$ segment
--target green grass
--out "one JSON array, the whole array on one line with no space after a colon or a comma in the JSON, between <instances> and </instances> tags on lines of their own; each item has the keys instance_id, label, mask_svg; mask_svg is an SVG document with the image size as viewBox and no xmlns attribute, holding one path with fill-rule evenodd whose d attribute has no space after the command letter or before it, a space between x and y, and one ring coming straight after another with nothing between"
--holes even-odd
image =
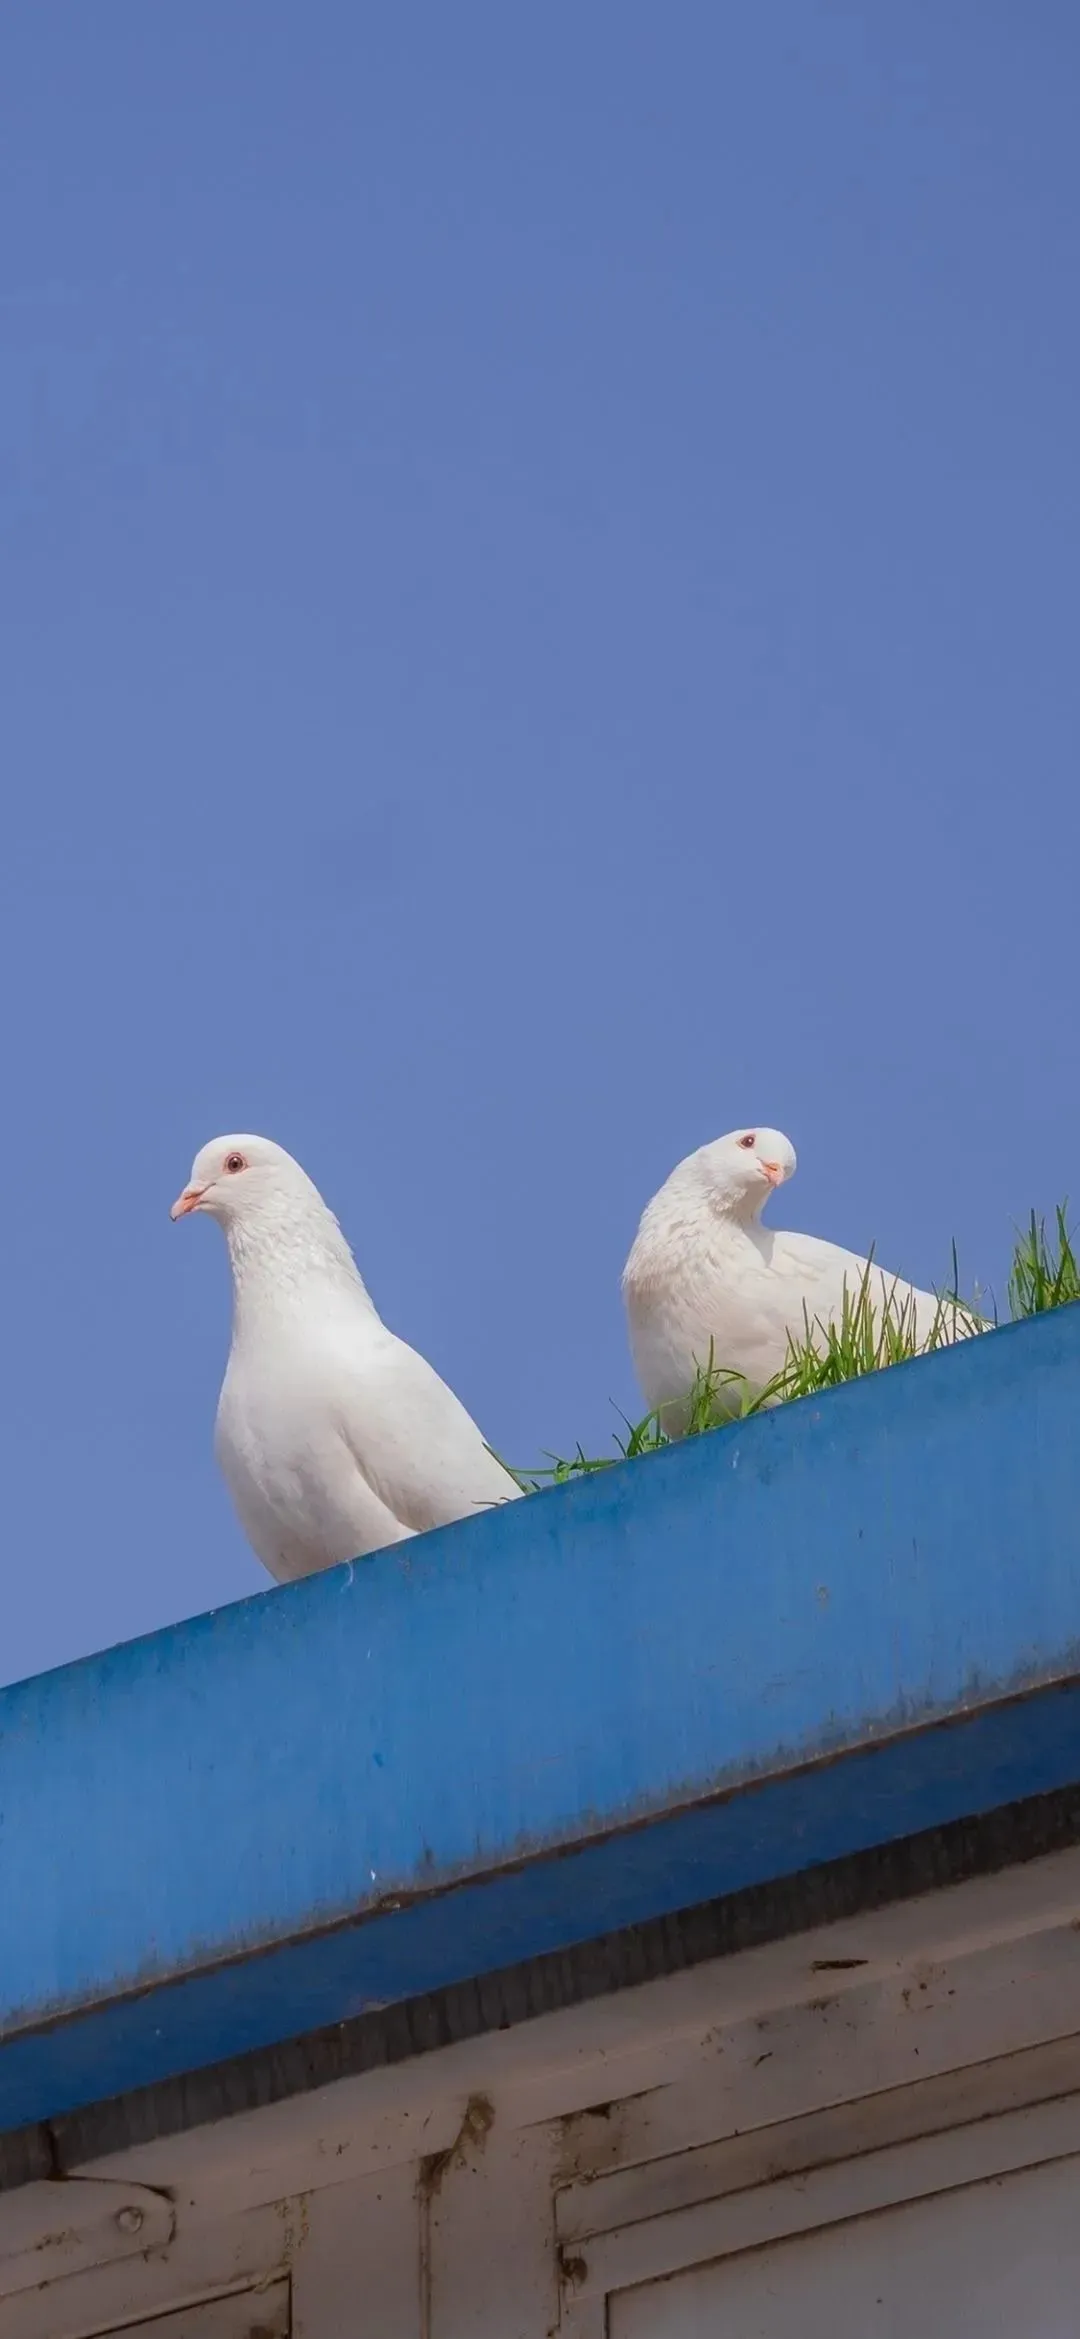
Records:
<instances>
[{"instance_id":1,"label":"green grass","mask_svg":"<svg viewBox=\"0 0 1080 2339\"><path fill-rule=\"evenodd\" d=\"M1009 1280L1010 1311L1014 1320L1042 1313L1080 1298L1080 1269L1067 1224L1067 1204L1057 1206L1054 1231L1048 1237L1045 1222L1037 1219L1033 1210L1027 1227L1017 1239Z\"/></svg>"},{"instance_id":2,"label":"green grass","mask_svg":"<svg viewBox=\"0 0 1080 2339\"><path fill-rule=\"evenodd\" d=\"M840 1322L825 1327L805 1319L801 1333L791 1336L784 1367L764 1389L753 1389L741 1374L719 1365L713 1356L697 1372L689 1398L688 1436L701 1435L775 1405L817 1395L831 1387L953 1343L959 1337L982 1335L996 1329L996 1314L989 1318L959 1296L955 1248L951 1283L941 1292L928 1338L918 1341L913 1298L904 1298L895 1284L881 1299L870 1259L858 1291L846 1295ZM1033 1211L1027 1227L1017 1236L1008 1283L1010 1317L1016 1321L1080 1299L1080 1263L1068 1228L1066 1204L1058 1206L1051 1229ZM580 1446L571 1457L547 1456L543 1467L510 1472L527 1493L611 1467L618 1462L662 1449L670 1442L655 1411L633 1424L620 1415L621 1430L614 1435L612 1453L588 1456Z\"/></svg>"}]
</instances>

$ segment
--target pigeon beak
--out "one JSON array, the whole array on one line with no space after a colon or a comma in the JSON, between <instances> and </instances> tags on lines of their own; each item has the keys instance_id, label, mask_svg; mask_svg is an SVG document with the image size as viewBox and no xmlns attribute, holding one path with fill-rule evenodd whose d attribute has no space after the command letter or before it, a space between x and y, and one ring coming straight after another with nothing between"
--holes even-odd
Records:
<instances>
[{"instance_id":1,"label":"pigeon beak","mask_svg":"<svg viewBox=\"0 0 1080 2339\"><path fill-rule=\"evenodd\" d=\"M188 1187L179 1196L171 1207L170 1216L173 1222L190 1213L198 1208L207 1188Z\"/></svg>"},{"instance_id":2,"label":"pigeon beak","mask_svg":"<svg viewBox=\"0 0 1080 2339\"><path fill-rule=\"evenodd\" d=\"M783 1182L785 1173L781 1163L762 1160L760 1164L762 1170L770 1185L775 1188Z\"/></svg>"}]
</instances>

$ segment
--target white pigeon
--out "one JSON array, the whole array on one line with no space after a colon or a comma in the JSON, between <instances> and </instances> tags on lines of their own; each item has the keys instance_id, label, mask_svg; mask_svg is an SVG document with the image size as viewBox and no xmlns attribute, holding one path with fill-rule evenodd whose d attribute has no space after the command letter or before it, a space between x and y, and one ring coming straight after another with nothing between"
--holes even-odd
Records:
<instances>
[{"instance_id":1,"label":"white pigeon","mask_svg":"<svg viewBox=\"0 0 1080 2339\"><path fill-rule=\"evenodd\" d=\"M204 1212L218 1219L226 1235L233 1281L233 1337L217 1413L215 1450L241 1523L258 1558L278 1581L302 1577L515 1497L521 1490L489 1450L470 1415L428 1362L382 1324L337 1221L300 1165L279 1145L256 1135L217 1138L199 1152L171 1216Z\"/></svg>"},{"instance_id":2,"label":"white pigeon","mask_svg":"<svg viewBox=\"0 0 1080 2339\"><path fill-rule=\"evenodd\" d=\"M622 1277L631 1348L642 1395L669 1435L681 1436L687 1425L687 1399L699 1368L744 1377L717 1394L717 1410L738 1411L745 1393L759 1394L787 1364L790 1339L841 1321L845 1297L854 1305L865 1285L878 1325L886 1308L892 1322L913 1328L919 1346L932 1336L950 1341L980 1329L977 1318L961 1306L920 1291L848 1250L812 1236L762 1228L759 1215L773 1190L795 1174L796 1154L786 1135L760 1126L738 1130L706 1145L679 1163L644 1213Z\"/></svg>"}]
</instances>

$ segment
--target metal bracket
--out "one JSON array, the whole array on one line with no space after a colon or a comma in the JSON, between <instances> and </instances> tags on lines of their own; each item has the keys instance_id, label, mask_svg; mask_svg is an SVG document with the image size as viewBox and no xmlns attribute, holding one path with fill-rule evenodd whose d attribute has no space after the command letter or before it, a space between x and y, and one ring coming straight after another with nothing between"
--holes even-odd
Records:
<instances>
[{"instance_id":1,"label":"metal bracket","mask_svg":"<svg viewBox=\"0 0 1080 2339\"><path fill-rule=\"evenodd\" d=\"M173 2238L176 2223L173 2205L164 2194L128 2181L61 2178L36 2182L0 2197L0 2298L166 2246Z\"/></svg>"}]
</instances>

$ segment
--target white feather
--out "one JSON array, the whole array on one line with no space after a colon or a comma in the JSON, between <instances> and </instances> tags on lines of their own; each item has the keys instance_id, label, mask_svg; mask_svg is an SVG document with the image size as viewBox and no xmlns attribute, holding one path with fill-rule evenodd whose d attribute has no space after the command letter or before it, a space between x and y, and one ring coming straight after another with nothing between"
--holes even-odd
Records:
<instances>
[{"instance_id":1,"label":"white feather","mask_svg":"<svg viewBox=\"0 0 1080 2339\"><path fill-rule=\"evenodd\" d=\"M374 1308L338 1224L299 1165L265 1138L219 1138L198 1156L180 1207L206 1210L221 1221L228 1241L234 1293L233 1338L217 1414L215 1449L241 1523L259 1559L278 1580L303 1576L515 1497L520 1490L491 1453L467 1411L427 1361L388 1330ZM229 1159L242 1161L243 1169L229 1172Z\"/></svg>"},{"instance_id":2,"label":"white feather","mask_svg":"<svg viewBox=\"0 0 1080 2339\"><path fill-rule=\"evenodd\" d=\"M668 1434L681 1435L686 1423L686 1400L698 1368L741 1375L752 1393L760 1393L787 1364L790 1338L841 1321L845 1300L855 1303L865 1282L880 1323L883 1307L912 1325L921 1345L938 1326L939 1337L961 1337L975 1329L975 1319L958 1309L943 1312L942 1302L844 1248L811 1236L762 1228L758 1217L772 1189L795 1173L795 1150L780 1132L760 1127L731 1133L682 1161L646 1208L622 1278L632 1353L645 1404L659 1411Z\"/></svg>"}]
</instances>

